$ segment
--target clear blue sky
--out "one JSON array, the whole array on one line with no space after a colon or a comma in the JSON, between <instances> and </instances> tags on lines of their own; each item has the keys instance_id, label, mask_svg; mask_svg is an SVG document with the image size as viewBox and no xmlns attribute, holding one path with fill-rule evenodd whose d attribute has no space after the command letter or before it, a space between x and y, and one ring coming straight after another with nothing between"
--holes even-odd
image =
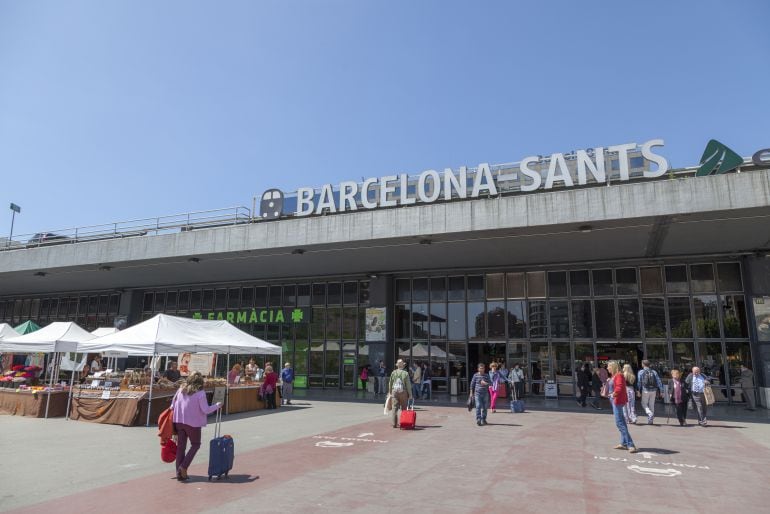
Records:
<instances>
[{"instance_id":1,"label":"clear blue sky","mask_svg":"<svg viewBox=\"0 0 770 514\"><path fill-rule=\"evenodd\" d=\"M697 164L707 140L715 137L745 156L770 145L770 29L770 3L765 0L747 1L543 2L359 1L54 1L0 0L0 236L9 233L11 201L23 206L13 231L17 234L237 205L251 206L251 198L272 186L285 190L402 172L418 173L426 169L516 161L528 155L664 138L663 153L675 167Z\"/></svg>"}]
</instances>

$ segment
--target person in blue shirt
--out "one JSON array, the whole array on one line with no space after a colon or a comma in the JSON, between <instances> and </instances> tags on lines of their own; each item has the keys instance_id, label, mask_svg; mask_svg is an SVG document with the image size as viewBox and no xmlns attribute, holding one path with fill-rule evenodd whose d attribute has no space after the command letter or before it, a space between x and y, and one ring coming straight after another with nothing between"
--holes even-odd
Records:
<instances>
[{"instance_id":1,"label":"person in blue shirt","mask_svg":"<svg viewBox=\"0 0 770 514\"><path fill-rule=\"evenodd\" d=\"M489 376L485 371L485 364L479 363L477 368L477 372L472 378L469 387L469 398L472 394L475 398L476 414L476 421L478 426L487 425L487 411L489 407L490 401L489 387L491 383Z\"/></svg>"},{"instance_id":2,"label":"person in blue shirt","mask_svg":"<svg viewBox=\"0 0 770 514\"><path fill-rule=\"evenodd\" d=\"M699 426L707 426L707 403L704 394L705 387L710 385L711 378L701 373L700 368L696 366L692 368L692 373L686 378L685 383L690 395L694 408L697 413Z\"/></svg>"},{"instance_id":3,"label":"person in blue shirt","mask_svg":"<svg viewBox=\"0 0 770 514\"><path fill-rule=\"evenodd\" d=\"M293 395L293 391L294 371L289 362L284 363L284 368L281 373L282 389L282 404L291 405L291 399Z\"/></svg>"},{"instance_id":4,"label":"person in blue shirt","mask_svg":"<svg viewBox=\"0 0 770 514\"><path fill-rule=\"evenodd\" d=\"M638 372L636 388L641 392L641 404L647 416L647 424L650 425L654 424L654 420L655 402L656 398L662 394L663 386L658 374L654 369L650 368L650 361L646 359L642 361L643 369Z\"/></svg>"}]
</instances>

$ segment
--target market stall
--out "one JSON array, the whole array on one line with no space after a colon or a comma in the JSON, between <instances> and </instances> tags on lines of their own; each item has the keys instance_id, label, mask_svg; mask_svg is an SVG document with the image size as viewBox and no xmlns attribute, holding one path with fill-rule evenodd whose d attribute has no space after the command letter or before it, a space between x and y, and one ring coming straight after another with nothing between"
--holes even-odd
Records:
<instances>
[{"instance_id":1,"label":"market stall","mask_svg":"<svg viewBox=\"0 0 770 514\"><path fill-rule=\"evenodd\" d=\"M41 370L38 366L27 366L10 372L14 374L10 385L4 380L11 376L4 376L0 385L6 385L3 389L3 407L0 412L44 417L65 415L68 409L66 403L63 412L61 408L62 398L66 398L65 390L71 391L74 380L75 370L71 372L69 389L65 384L55 384L58 377L58 356L64 352L77 352L80 344L96 337L72 322L54 322L44 328L19 336L5 338L0 341L0 352L17 353L39 353L54 354L54 365L47 384L39 385L38 376ZM41 396L45 399L43 403Z\"/></svg>"},{"instance_id":2,"label":"market stall","mask_svg":"<svg viewBox=\"0 0 770 514\"><path fill-rule=\"evenodd\" d=\"M224 354L228 360L229 369L229 354L254 354L281 355L281 348L243 332L225 320L198 320L159 314L150 319L114 334L104 336L83 345L80 351L89 352L123 352L129 355L152 356L156 363L160 355L174 355L186 352ZM237 391L229 402L231 387L222 379L218 379L222 382L208 382L207 390L211 390L214 396L216 386L223 390L226 408L233 407L251 410L265 404L256 400L257 387L244 387L242 391ZM135 392L146 392L148 405L153 406L144 411L145 424L149 426L151 419L156 419L154 398L165 398L164 384L156 385L154 380L148 378L145 384L126 384L129 390L132 385ZM172 384L174 391L177 384ZM72 414L74 418L74 405Z\"/></svg>"}]
</instances>

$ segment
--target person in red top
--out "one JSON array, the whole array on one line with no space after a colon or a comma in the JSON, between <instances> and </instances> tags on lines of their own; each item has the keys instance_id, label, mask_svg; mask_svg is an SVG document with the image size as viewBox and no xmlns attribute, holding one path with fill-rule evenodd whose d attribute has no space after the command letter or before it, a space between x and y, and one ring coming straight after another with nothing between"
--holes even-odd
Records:
<instances>
[{"instance_id":1,"label":"person in red top","mask_svg":"<svg viewBox=\"0 0 770 514\"><path fill-rule=\"evenodd\" d=\"M614 447L616 449L627 450L631 453L636 453L637 450L628 430L624 414L624 407L628 402L628 393L626 387L626 381L624 376L620 371L619 366L617 361L610 361L607 366L608 371L612 378L611 382L612 390L610 398L616 425L620 433L621 437L620 444Z\"/></svg>"},{"instance_id":2,"label":"person in red top","mask_svg":"<svg viewBox=\"0 0 770 514\"><path fill-rule=\"evenodd\" d=\"M273 370L272 365L267 364L265 368L265 373L263 379L263 383L261 387L262 395L266 402L266 408L271 409L276 409L275 397L275 393L277 386L278 375Z\"/></svg>"}]
</instances>

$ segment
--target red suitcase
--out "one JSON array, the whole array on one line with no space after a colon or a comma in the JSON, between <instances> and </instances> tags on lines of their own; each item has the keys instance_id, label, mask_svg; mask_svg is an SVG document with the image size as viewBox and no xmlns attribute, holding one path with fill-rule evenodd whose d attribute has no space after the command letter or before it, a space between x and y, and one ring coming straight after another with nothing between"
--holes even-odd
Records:
<instances>
[{"instance_id":1,"label":"red suitcase","mask_svg":"<svg viewBox=\"0 0 770 514\"><path fill-rule=\"evenodd\" d=\"M414 399L408 399L407 406L406 410L402 410L400 416L400 428L403 430L412 430L415 428L416 420L416 413L414 410Z\"/></svg>"}]
</instances>

